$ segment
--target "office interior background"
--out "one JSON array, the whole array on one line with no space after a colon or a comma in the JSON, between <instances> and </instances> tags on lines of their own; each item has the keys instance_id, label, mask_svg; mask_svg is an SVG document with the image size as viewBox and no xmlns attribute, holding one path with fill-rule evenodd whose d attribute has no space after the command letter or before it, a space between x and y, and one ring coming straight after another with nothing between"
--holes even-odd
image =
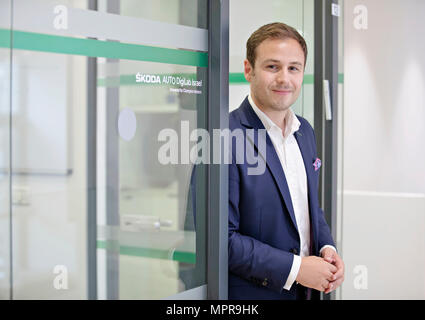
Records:
<instances>
[{"instance_id":1,"label":"office interior background","mask_svg":"<svg viewBox=\"0 0 425 320\"><path fill-rule=\"evenodd\" d=\"M161 130L170 128L182 133L182 123L190 133L194 128L208 128L208 41L208 0L118 0L114 1L62 0L0 0L0 299L122 299L207 298L208 275L207 257L208 176L203 172L197 173L196 202L188 201L194 193L190 188L192 164L159 164L157 154L164 142L158 139ZM345 263L345 281L331 299L425 299L425 46L421 36L425 27L425 2L421 0L341 0L334 18L337 23L337 87L337 102L333 105L334 115L337 127L334 133L335 166L336 209L332 214L332 227L338 250ZM315 108L315 74L317 70L315 31L315 8L319 0L269 0L257 1L229 0L229 111L236 109L250 90L242 74L246 40L262 24L277 21L284 22L298 29L306 39L309 51L302 94L292 109L315 125ZM171 91L180 86L162 82L164 77L202 80L198 94ZM162 83L135 82L138 74L159 76ZM196 227L193 218L194 207L198 221ZM329 191L324 184L322 198Z\"/></svg>"}]
</instances>

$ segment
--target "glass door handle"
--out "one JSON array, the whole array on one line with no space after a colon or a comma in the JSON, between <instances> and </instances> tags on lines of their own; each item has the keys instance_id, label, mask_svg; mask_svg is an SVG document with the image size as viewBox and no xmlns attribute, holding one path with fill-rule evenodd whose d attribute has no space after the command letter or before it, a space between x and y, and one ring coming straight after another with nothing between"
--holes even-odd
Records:
<instances>
[{"instance_id":1,"label":"glass door handle","mask_svg":"<svg viewBox=\"0 0 425 320\"><path fill-rule=\"evenodd\" d=\"M324 100L325 114L326 120L332 120L332 113L331 102L330 89L329 80L323 80L323 92Z\"/></svg>"},{"instance_id":2,"label":"glass door handle","mask_svg":"<svg viewBox=\"0 0 425 320\"><path fill-rule=\"evenodd\" d=\"M172 220L163 220L158 217L152 216L139 215L129 214L125 214L121 216L121 229L128 231L137 231L149 229L154 229L158 230L162 227L168 227L172 226L173 222Z\"/></svg>"}]
</instances>

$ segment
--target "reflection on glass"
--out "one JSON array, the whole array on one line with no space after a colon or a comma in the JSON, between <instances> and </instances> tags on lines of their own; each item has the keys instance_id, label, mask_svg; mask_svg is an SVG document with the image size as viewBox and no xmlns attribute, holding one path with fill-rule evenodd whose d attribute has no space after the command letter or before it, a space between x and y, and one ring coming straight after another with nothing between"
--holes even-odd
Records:
<instances>
[{"instance_id":1,"label":"reflection on glass","mask_svg":"<svg viewBox=\"0 0 425 320\"><path fill-rule=\"evenodd\" d=\"M190 193L190 183L193 166L190 162L182 163L197 141L193 141L185 148L189 134L198 127L206 127L201 115L206 103L206 72L205 68L121 60L99 63L98 93L107 97L104 107L98 106L99 118L109 119L108 113L113 108L115 113L129 108L136 115L137 127L134 137L128 141L120 138L113 127L106 130L113 130L113 134L106 134L105 151L117 148L119 155L114 163L108 162L106 169L107 190L116 190L116 194L105 198L106 210L109 214L109 222L106 229L99 227L100 235L114 234L114 239L106 237L98 241L100 247L109 249L109 260L104 267L107 271L113 264L119 273L110 273L119 284L117 290L121 299L152 299L163 298L205 283L205 276L195 274L204 262L200 261L197 253L206 249L196 247L196 235L192 208L196 195ZM178 140L174 151L178 153L177 163L162 164L161 151L170 140L161 140L161 132L174 132ZM120 254L111 260L111 251L115 248ZM118 212L107 211L112 207L118 207ZM111 177L115 174L119 177L115 182ZM191 86L195 81L203 86ZM111 77L111 69L118 73ZM110 74L104 79L101 74ZM111 199L116 199L117 203L112 203Z\"/></svg>"},{"instance_id":2,"label":"reflection on glass","mask_svg":"<svg viewBox=\"0 0 425 320\"><path fill-rule=\"evenodd\" d=\"M180 292L206 284L205 193L206 180L202 166L194 172L189 155L197 140L189 141L190 135L196 128L206 128L207 71L206 67L171 64L165 59L160 63L112 59L98 59L97 105L98 137L97 153L98 205L97 213L98 235L97 243L98 299L158 299L172 296ZM99 1L99 9L116 14L197 27L206 27L206 1L125 1L118 7L112 8ZM135 118L135 131L131 139L123 139L117 130L119 115L130 110ZM176 161L169 161L173 152L177 153ZM168 145L175 149L162 153ZM176 140L171 141L170 132L175 134Z\"/></svg>"},{"instance_id":3,"label":"reflection on glass","mask_svg":"<svg viewBox=\"0 0 425 320\"><path fill-rule=\"evenodd\" d=\"M121 15L126 16L157 21L172 24L179 24L192 27L203 28L207 28L206 13L207 0L158 0L154 1L150 0L127 0L125 1L120 1L116 9L118 9ZM107 2L106 0L98 0L100 10L106 10Z\"/></svg>"},{"instance_id":4,"label":"reflection on glass","mask_svg":"<svg viewBox=\"0 0 425 320\"><path fill-rule=\"evenodd\" d=\"M86 183L86 78L87 74L85 57L46 52L38 47L37 36L32 28L25 28L38 17L34 12L54 18L50 1L24 2L14 0L13 32L30 35L25 42L25 51L18 46L19 42L15 36L12 60L11 107L11 163L12 173L11 191L12 233L13 281L13 299L83 299L87 298L86 203L87 188ZM71 8L85 8L86 1L59 1L55 4L64 4ZM54 23L42 20L48 28L45 33L55 34ZM55 47L50 42L45 46Z\"/></svg>"},{"instance_id":5,"label":"reflection on glass","mask_svg":"<svg viewBox=\"0 0 425 320\"><path fill-rule=\"evenodd\" d=\"M15 50L13 64L12 137L12 178L13 248L13 273L14 299L41 299L86 298L85 270L86 260L85 228L86 205L86 180L85 157L86 144L85 127L85 97L75 93L85 91L85 59L81 57ZM63 274L63 278L55 278Z\"/></svg>"},{"instance_id":6,"label":"reflection on glass","mask_svg":"<svg viewBox=\"0 0 425 320\"><path fill-rule=\"evenodd\" d=\"M10 150L9 140L10 138L10 61L10 47L9 43L10 37L10 1L1 1L0 4L0 299L10 299L10 214L9 187L10 177L9 172L10 160L9 162Z\"/></svg>"},{"instance_id":7,"label":"reflection on glass","mask_svg":"<svg viewBox=\"0 0 425 320\"><path fill-rule=\"evenodd\" d=\"M8 40L10 36L9 1L0 1L0 161L0 298L9 298L9 256L13 252L13 299L86 299L97 283L97 299L151 299L162 298L205 284L205 179L202 165L194 176L192 162L163 164L158 159L159 148L167 142L157 139L162 129L174 130L182 142L182 125L189 133L196 128L205 128L207 85L206 70L207 53L190 50L179 50L165 45L162 52L174 50L175 59L194 60L192 66L173 64L164 57L155 57L159 63L102 58L116 55L116 44L127 50L156 51L153 44L120 41L106 24L112 19L106 12L189 26L206 28L206 1L99 1L99 12L85 12L88 2L79 0L27 2L16 0L14 4L14 48L11 61ZM87 217L95 210L87 205L94 187L96 191L97 234L88 233L91 227ZM103 28L93 31L87 23L87 16L105 20ZM96 73L88 61L88 55L98 57ZM94 259L91 254L96 255L97 264L94 276L88 272ZM90 251L89 241L96 236L97 253ZM97 155L95 169L88 159L93 149ZM88 103L96 95L97 99L96 117L92 116L95 106ZM29 12L48 18L35 22ZM97 185L88 187L88 181L97 174ZM97 83L89 83L89 77L97 77ZM106 37L94 37L91 32L98 32ZM67 29L60 29L65 26L65 15L69 24ZM116 38L107 40L111 31ZM195 204L197 208L197 224L195 224ZM188 144L189 151L197 139ZM10 211L14 219L10 228ZM183 149L177 144L179 155ZM8 174L12 167L12 181ZM8 242L12 234L13 246ZM183 84L176 79L187 79ZM96 131L96 140L90 135Z\"/></svg>"}]
</instances>

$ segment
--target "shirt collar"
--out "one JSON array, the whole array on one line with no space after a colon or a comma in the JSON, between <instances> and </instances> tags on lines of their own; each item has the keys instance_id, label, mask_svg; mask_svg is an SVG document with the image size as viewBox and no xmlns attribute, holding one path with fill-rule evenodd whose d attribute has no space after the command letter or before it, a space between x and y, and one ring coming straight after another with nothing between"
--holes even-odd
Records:
<instances>
[{"instance_id":1,"label":"shirt collar","mask_svg":"<svg viewBox=\"0 0 425 320\"><path fill-rule=\"evenodd\" d=\"M280 127L273 122L264 112L260 110L253 100L250 93L248 96L248 100L252 107L254 111L257 115L263 124L267 132L273 131L277 129L280 133L281 131ZM288 109L289 115L285 129L285 133L282 137L286 138L291 135L298 131L301 124L292 109Z\"/></svg>"}]
</instances>

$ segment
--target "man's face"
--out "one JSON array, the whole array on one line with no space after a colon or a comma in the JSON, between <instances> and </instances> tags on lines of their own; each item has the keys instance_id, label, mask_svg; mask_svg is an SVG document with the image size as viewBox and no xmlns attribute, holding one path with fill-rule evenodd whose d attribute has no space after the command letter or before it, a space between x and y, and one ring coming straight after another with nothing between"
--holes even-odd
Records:
<instances>
[{"instance_id":1,"label":"man's face","mask_svg":"<svg viewBox=\"0 0 425 320\"><path fill-rule=\"evenodd\" d=\"M284 40L278 39L268 39L262 42L256 49L256 56L255 67L253 68L247 59L244 63L245 71L245 77L251 84L251 94L256 104L264 111L285 111L296 101L300 93L302 85L304 73L304 53L299 43L293 39L289 38Z\"/></svg>"}]
</instances>

